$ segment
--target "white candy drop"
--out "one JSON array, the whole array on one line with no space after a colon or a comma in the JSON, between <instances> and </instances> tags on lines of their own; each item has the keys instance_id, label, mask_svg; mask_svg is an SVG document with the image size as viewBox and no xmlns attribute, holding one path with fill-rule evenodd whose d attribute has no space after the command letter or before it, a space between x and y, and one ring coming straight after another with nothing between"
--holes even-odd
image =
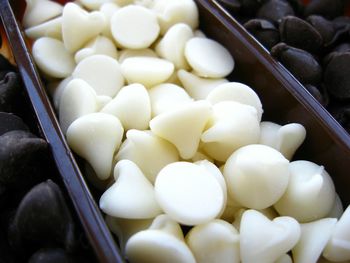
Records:
<instances>
[{"instance_id":1,"label":"white candy drop","mask_svg":"<svg viewBox=\"0 0 350 263\"><path fill-rule=\"evenodd\" d=\"M83 116L74 121L69 127L67 131L67 142L74 152L89 162L98 177L102 180L108 179L111 173L112 167L113 155L119 147L123 136L123 128L118 118L109 114L101 113L92 113Z\"/></svg>"},{"instance_id":2,"label":"white candy drop","mask_svg":"<svg viewBox=\"0 0 350 263\"><path fill-rule=\"evenodd\" d=\"M151 57L158 58L158 57L155 51L151 49L147 48L145 49L139 49L135 50L131 49L124 49L120 51L119 56L119 63L121 63L126 59L132 57Z\"/></svg>"},{"instance_id":3,"label":"white candy drop","mask_svg":"<svg viewBox=\"0 0 350 263\"><path fill-rule=\"evenodd\" d=\"M232 198L245 207L257 209L264 209L276 203L286 191L290 177L289 166L289 161L283 157L283 155L274 149L270 147L262 145L254 144L242 147L233 153L226 162L224 169L224 174L227 184L229 194Z\"/></svg>"},{"instance_id":4,"label":"white candy drop","mask_svg":"<svg viewBox=\"0 0 350 263\"><path fill-rule=\"evenodd\" d=\"M131 263L145 263L149 262L156 263L177 263L182 262L191 263L195 263L196 261L192 253L184 241L183 233L180 226L167 215L161 215L156 217L149 229L138 232L129 239L126 245L126 256Z\"/></svg>"},{"instance_id":5,"label":"white candy drop","mask_svg":"<svg viewBox=\"0 0 350 263\"><path fill-rule=\"evenodd\" d=\"M201 38L195 37L186 42L185 52L185 56L188 62L193 69L198 75L202 77L215 78L221 78L225 77L231 73L234 67L234 61L231 55L226 48L217 42L213 40L206 38Z\"/></svg>"},{"instance_id":6,"label":"white candy drop","mask_svg":"<svg viewBox=\"0 0 350 263\"><path fill-rule=\"evenodd\" d=\"M114 59L108 56L104 55L92 55L81 61L76 67L72 75L75 78L80 78L86 81L95 90L98 95L104 95L114 97L118 92L124 84L124 80L119 63Z\"/></svg>"},{"instance_id":7,"label":"white candy drop","mask_svg":"<svg viewBox=\"0 0 350 263\"><path fill-rule=\"evenodd\" d=\"M179 70L177 74L178 74L178 77L181 82L183 86L190 96L197 100L206 99L209 93L216 88L221 84L229 82L225 79L208 79L199 77L196 75L192 73L188 72L184 70Z\"/></svg>"},{"instance_id":8,"label":"white candy drop","mask_svg":"<svg viewBox=\"0 0 350 263\"><path fill-rule=\"evenodd\" d=\"M212 221L193 227L186 236L186 241L188 245L193 253L198 263L212 263L216 262L225 263L240 263L239 242L239 234L237 230L230 224L222 220L217 219Z\"/></svg>"},{"instance_id":9,"label":"white candy drop","mask_svg":"<svg viewBox=\"0 0 350 263\"><path fill-rule=\"evenodd\" d=\"M149 122L151 118L151 106L150 99L148 93L146 89L143 85L139 84L132 84L122 88L114 99L107 104L101 111L107 113L112 114L118 117L122 124L125 130L134 129L144 130L148 129Z\"/></svg>"},{"instance_id":10,"label":"white candy drop","mask_svg":"<svg viewBox=\"0 0 350 263\"><path fill-rule=\"evenodd\" d=\"M69 76L74 70L75 64L72 54L66 50L62 42L56 39L47 37L42 37L35 41L33 45L32 52L34 59L40 70L46 74L51 77L58 78L64 78Z\"/></svg>"},{"instance_id":11,"label":"white candy drop","mask_svg":"<svg viewBox=\"0 0 350 263\"><path fill-rule=\"evenodd\" d=\"M41 37L48 37L55 38L59 40L62 40L62 17L58 17L43 23L26 29L25 33L29 38L33 39L37 39Z\"/></svg>"},{"instance_id":12,"label":"white candy drop","mask_svg":"<svg viewBox=\"0 0 350 263\"><path fill-rule=\"evenodd\" d=\"M243 213L240 229L240 250L242 263L269 263L274 262L277 260L292 248L298 241L300 237L300 225L296 220L290 217L278 217L271 221L269 219L259 212L254 210L248 210Z\"/></svg>"},{"instance_id":13,"label":"white candy drop","mask_svg":"<svg viewBox=\"0 0 350 263\"><path fill-rule=\"evenodd\" d=\"M149 47L157 38L160 30L157 19L156 15L148 9L141 6L132 5L121 8L114 13L111 19L111 31L114 38L121 46L125 48L136 49L140 49Z\"/></svg>"},{"instance_id":14,"label":"white candy drop","mask_svg":"<svg viewBox=\"0 0 350 263\"><path fill-rule=\"evenodd\" d=\"M22 22L25 28L36 26L42 23L58 16L62 13L62 9L63 9L62 5L53 1L47 0L26 0L26 7Z\"/></svg>"},{"instance_id":15,"label":"white candy drop","mask_svg":"<svg viewBox=\"0 0 350 263\"><path fill-rule=\"evenodd\" d=\"M292 216L300 222L310 222L326 216L331 210L335 200L335 188L332 179L324 168L324 167L308 161L295 161L290 163L289 167L290 173L290 180L285 193L275 205L277 212L282 215Z\"/></svg>"},{"instance_id":16,"label":"white candy drop","mask_svg":"<svg viewBox=\"0 0 350 263\"><path fill-rule=\"evenodd\" d=\"M151 120L150 125L151 130L157 135L175 145L183 159L189 159L193 157L197 151L200 140L200 137L211 114L211 105L205 101L196 101L174 110L160 114Z\"/></svg>"},{"instance_id":17,"label":"white candy drop","mask_svg":"<svg viewBox=\"0 0 350 263\"><path fill-rule=\"evenodd\" d=\"M128 160L120 160L114 168L115 183L103 193L98 204L104 213L116 217L134 219L142 219L153 218L162 212L155 198L153 186L148 180L137 166L136 164Z\"/></svg>"},{"instance_id":18,"label":"white candy drop","mask_svg":"<svg viewBox=\"0 0 350 263\"><path fill-rule=\"evenodd\" d=\"M219 215L225 205L225 195L222 187L217 178L206 169L198 165L187 162L175 162L164 167L159 173L155 182L155 189L156 199L163 210L172 218L178 222L187 225L195 225L203 223L215 218Z\"/></svg>"}]
</instances>

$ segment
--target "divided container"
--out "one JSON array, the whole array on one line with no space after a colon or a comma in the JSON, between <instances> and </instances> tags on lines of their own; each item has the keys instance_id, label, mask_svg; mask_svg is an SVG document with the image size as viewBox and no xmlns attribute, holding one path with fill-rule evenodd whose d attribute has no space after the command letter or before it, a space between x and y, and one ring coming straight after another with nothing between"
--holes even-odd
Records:
<instances>
[{"instance_id":1,"label":"divided container","mask_svg":"<svg viewBox=\"0 0 350 263\"><path fill-rule=\"evenodd\" d=\"M350 193L347 189L350 185L350 179L348 173L350 169L350 135L332 117L299 83L281 64L274 60L264 48L250 36L244 28L214 1L202 0L196 0L200 16L200 29L209 37L223 44L229 51L235 59L235 68L228 80L242 82L253 88L258 94L262 102L264 110L263 119L281 124L297 122L305 126L307 133L306 140L295 155L294 160L305 159L324 166L333 179L338 193L345 206L350 204ZM52 155L74 207L99 262L123 262L121 255L103 219L103 215L96 204L101 193L93 196L91 192L96 192L93 186L86 182L79 166L76 158L69 148L59 127L56 114L46 93L37 69L30 54L30 50L26 44L20 23L13 14L13 10L23 10L24 0L12 2L12 8L7 0L1 0L0 5L0 14L12 47L14 51L14 56L39 123L43 135L51 145Z\"/></svg>"}]
</instances>

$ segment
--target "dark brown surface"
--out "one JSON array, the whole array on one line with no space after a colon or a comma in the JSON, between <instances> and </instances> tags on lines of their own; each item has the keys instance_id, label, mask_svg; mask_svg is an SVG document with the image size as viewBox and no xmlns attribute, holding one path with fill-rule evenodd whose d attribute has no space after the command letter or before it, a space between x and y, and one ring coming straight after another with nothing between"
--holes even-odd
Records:
<instances>
[{"instance_id":1,"label":"dark brown surface","mask_svg":"<svg viewBox=\"0 0 350 263\"><path fill-rule=\"evenodd\" d=\"M298 122L304 125L307 130L307 139L298 152L295 159L304 159L312 161L324 166L334 180L337 191L345 205L350 204L350 193L346 190L350 184L348 172L350 168L350 136L312 96L303 88L297 80L288 73L284 67L273 59L263 47L250 37L244 28L243 28L213 1L197 0L200 13L201 29L209 37L218 41L227 47L235 59L236 64L235 69L230 79L234 81L240 81L249 85L256 90L262 101L264 108L263 119L283 124L294 122ZM74 158L66 143L57 123L57 121L35 66L26 48L19 28L6 1L1 1L0 12L6 26L20 71L25 82L28 93L36 112L44 135L50 143L60 173L91 243L98 257L101 262L117 262L122 261L109 232L83 178Z\"/></svg>"}]
</instances>

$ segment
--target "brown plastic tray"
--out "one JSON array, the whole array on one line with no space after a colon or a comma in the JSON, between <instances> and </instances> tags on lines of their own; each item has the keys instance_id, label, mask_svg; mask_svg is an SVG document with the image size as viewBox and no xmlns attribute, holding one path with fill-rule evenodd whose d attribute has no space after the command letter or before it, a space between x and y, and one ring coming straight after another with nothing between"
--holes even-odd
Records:
<instances>
[{"instance_id":1,"label":"brown plastic tray","mask_svg":"<svg viewBox=\"0 0 350 263\"><path fill-rule=\"evenodd\" d=\"M324 165L334 180L338 192L344 204L350 204L350 192L346 190L350 184L348 173L350 169L350 136L332 117L300 84L296 79L289 74L283 66L277 62L246 32L242 26L214 1L196 0L200 14L200 29L209 37L216 40L226 46L235 59L236 67L228 79L245 83L256 90L262 101L264 109L263 119L283 124L294 122L302 123L307 130L307 139L297 153L294 159L305 159ZM39 74L24 40L21 27L16 20L7 0L0 0L0 14L3 21L14 52L14 56L25 83L26 88L41 125L45 138L50 142L55 160L68 192L89 239L100 262L122 262L119 252L104 222L103 217L92 196L76 161L66 142L58 124L56 116L41 81ZM24 1L14 1L12 7L17 10Z\"/></svg>"}]
</instances>

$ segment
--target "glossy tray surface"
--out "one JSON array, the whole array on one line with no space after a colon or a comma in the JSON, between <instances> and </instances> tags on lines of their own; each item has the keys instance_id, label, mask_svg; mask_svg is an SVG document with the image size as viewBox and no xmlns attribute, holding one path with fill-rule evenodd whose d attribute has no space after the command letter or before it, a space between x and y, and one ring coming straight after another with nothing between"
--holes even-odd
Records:
<instances>
[{"instance_id":1,"label":"glossy tray surface","mask_svg":"<svg viewBox=\"0 0 350 263\"><path fill-rule=\"evenodd\" d=\"M334 180L338 192L344 204L350 204L350 194L347 188L350 184L348 173L350 166L350 136L332 117L300 84L296 79L292 76L277 62L247 33L245 29L214 1L197 0L200 16L200 29L209 37L221 43L228 49L235 59L236 66L229 79L233 81L239 81L249 85L257 92L261 99L264 109L263 119L281 124L296 122L303 124L307 131L307 139L297 153L294 159L302 159L309 160L324 166ZM54 157L69 193L91 243L101 262L123 262L111 235L104 222L103 217L92 196L73 155L67 145L60 129L55 115L29 51L25 43L21 30L13 14L9 4L6 0L0 2L0 13L3 20L15 54L15 58L26 85L27 90L37 114L45 136L53 148ZM23 1L13 1L13 8L18 10Z\"/></svg>"}]
</instances>

